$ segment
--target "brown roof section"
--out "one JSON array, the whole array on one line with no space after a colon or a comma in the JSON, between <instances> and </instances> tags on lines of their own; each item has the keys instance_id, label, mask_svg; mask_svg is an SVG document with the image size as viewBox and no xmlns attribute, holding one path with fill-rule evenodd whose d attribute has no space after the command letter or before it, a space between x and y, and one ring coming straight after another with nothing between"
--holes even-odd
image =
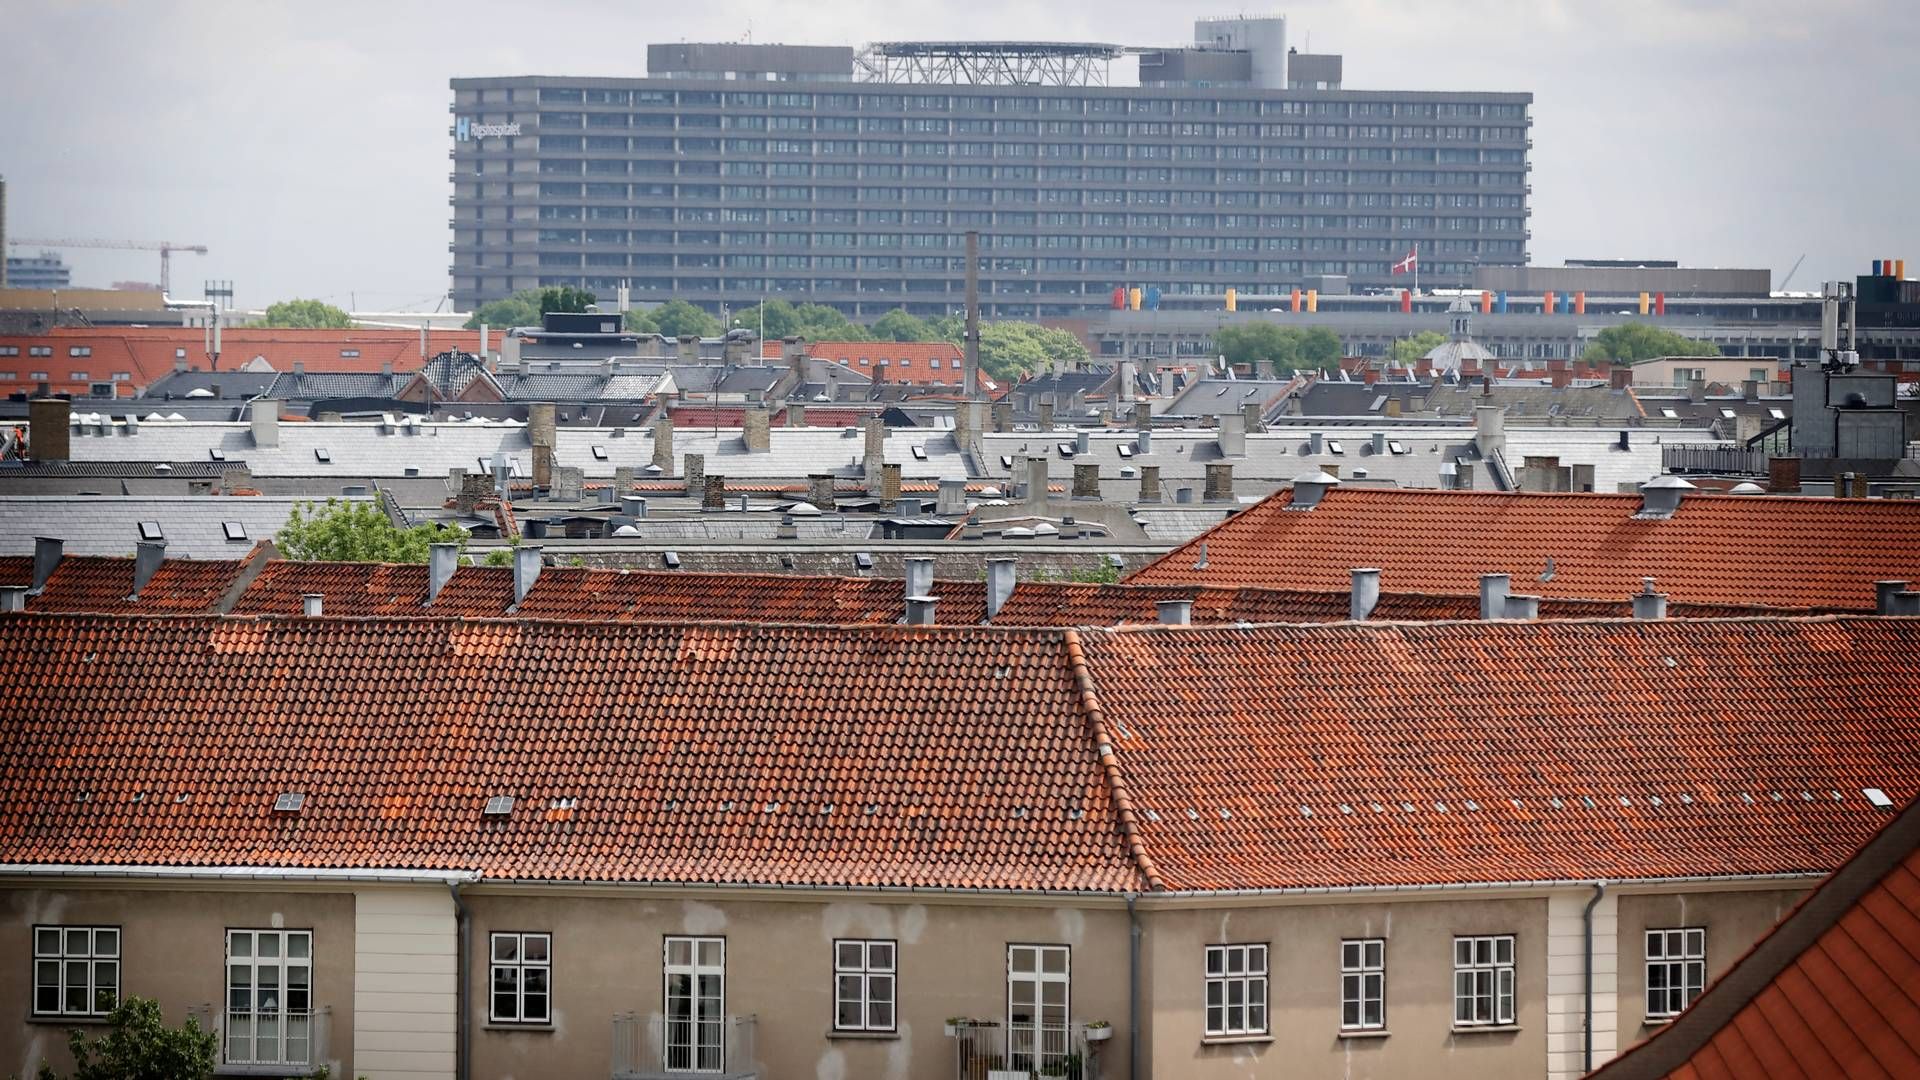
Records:
<instances>
[{"instance_id":1,"label":"brown roof section","mask_svg":"<svg viewBox=\"0 0 1920 1080\"><path fill-rule=\"evenodd\" d=\"M1910 805L1773 929L1671 1024L1591 1075L1597 1080L1705 1080L1722 1077L1920 1077L1920 803Z\"/></svg>"},{"instance_id":2,"label":"brown roof section","mask_svg":"<svg viewBox=\"0 0 1920 1080\"><path fill-rule=\"evenodd\" d=\"M0 620L0 663L10 704L0 717L0 863L466 869L505 879L1122 891L1141 887L1111 810L1108 779L1090 752L1076 685L1056 632L687 626L521 621L163 618L22 615ZM489 796L518 799L505 820L482 815ZM304 793L298 814L275 813L276 795Z\"/></svg>"},{"instance_id":3,"label":"brown roof section","mask_svg":"<svg viewBox=\"0 0 1920 1080\"><path fill-rule=\"evenodd\" d=\"M41 592L27 596L26 608L28 612L185 614L218 612L224 601L241 583L253 557L231 560L164 560L136 599L131 599L135 560L129 557L65 556L55 568ZM31 586L33 577L31 556L0 558L0 586Z\"/></svg>"},{"instance_id":4,"label":"brown roof section","mask_svg":"<svg viewBox=\"0 0 1920 1080\"><path fill-rule=\"evenodd\" d=\"M1197 584L1328 590L1345 587L1350 567L1381 567L1385 591L1465 595L1475 593L1480 573L1510 573L1515 593L1618 602L1637 591L1649 575L1675 601L1707 605L1760 603L1782 608L1873 611L1876 579L1920 580L1920 501L1689 495L1668 520L1637 518L1643 503L1639 495L1492 493L1334 487L1310 511L1291 510L1292 488L1277 492L1137 571L1129 581L1140 584Z\"/></svg>"},{"instance_id":5,"label":"brown roof section","mask_svg":"<svg viewBox=\"0 0 1920 1080\"><path fill-rule=\"evenodd\" d=\"M1169 889L1275 889L1522 881L1823 873L1836 866L1878 826L1862 788L1882 788L1899 801L1920 794L1919 619L1850 618L1412 623L1230 628L1176 627L1078 632L1147 852Z\"/></svg>"}]
</instances>

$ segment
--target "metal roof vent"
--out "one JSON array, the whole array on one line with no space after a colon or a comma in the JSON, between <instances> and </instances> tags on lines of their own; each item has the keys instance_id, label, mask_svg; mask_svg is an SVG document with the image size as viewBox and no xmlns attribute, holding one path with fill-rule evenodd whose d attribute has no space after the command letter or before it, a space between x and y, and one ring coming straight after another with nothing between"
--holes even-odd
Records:
<instances>
[{"instance_id":1,"label":"metal roof vent","mask_svg":"<svg viewBox=\"0 0 1920 1080\"><path fill-rule=\"evenodd\" d=\"M514 807L515 799L511 796L493 796L488 798L483 811L484 815L490 817L505 817L510 815Z\"/></svg>"},{"instance_id":2,"label":"metal roof vent","mask_svg":"<svg viewBox=\"0 0 1920 1080\"><path fill-rule=\"evenodd\" d=\"M289 792L278 795L273 808L276 813L290 813L297 814L303 809L306 798L305 793Z\"/></svg>"},{"instance_id":3,"label":"metal roof vent","mask_svg":"<svg viewBox=\"0 0 1920 1080\"><path fill-rule=\"evenodd\" d=\"M1292 498L1286 509L1293 511L1310 511L1318 505L1330 488L1341 483L1338 478L1316 469L1295 477L1292 482Z\"/></svg>"},{"instance_id":4,"label":"metal roof vent","mask_svg":"<svg viewBox=\"0 0 1920 1080\"><path fill-rule=\"evenodd\" d=\"M1634 516L1639 519L1662 520L1670 518L1678 509L1685 494L1696 489L1694 484L1671 474L1657 477L1641 485L1643 504L1641 510Z\"/></svg>"}]
</instances>

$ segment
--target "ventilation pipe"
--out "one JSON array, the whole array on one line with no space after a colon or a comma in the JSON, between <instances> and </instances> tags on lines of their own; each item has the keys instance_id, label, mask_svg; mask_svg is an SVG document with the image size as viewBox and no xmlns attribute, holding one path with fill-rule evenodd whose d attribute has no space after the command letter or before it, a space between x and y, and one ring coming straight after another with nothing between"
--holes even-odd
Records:
<instances>
[{"instance_id":1,"label":"ventilation pipe","mask_svg":"<svg viewBox=\"0 0 1920 1080\"><path fill-rule=\"evenodd\" d=\"M164 561L166 545L164 541L139 541L136 546L132 592L128 599L137 599L142 588L148 583Z\"/></svg>"},{"instance_id":2,"label":"ventilation pipe","mask_svg":"<svg viewBox=\"0 0 1920 1080\"><path fill-rule=\"evenodd\" d=\"M1635 516L1641 519L1666 519L1672 517L1679 507L1685 494L1696 489L1691 483L1677 476L1668 474L1656 477L1641 485L1643 504L1641 510Z\"/></svg>"},{"instance_id":3,"label":"ventilation pipe","mask_svg":"<svg viewBox=\"0 0 1920 1080\"><path fill-rule=\"evenodd\" d=\"M249 410L251 436L254 446L260 448L278 448L280 404L277 400L259 399L252 403Z\"/></svg>"},{"instance_id":4,"label":"ventilation pipe","mask_svg":"<svg viewBox=\"0 0 1920 1080\"><path fill-rule=\"evenodd\" d=\"M1189 625L1191 621L1192 600L1188 599L1171 599L1158 601L1156 605L1159 622L1164 625Z\"/></svg>"},{"instance_id":5,"label":"ventilation pipe","mask_svg":"<svg viewBox=\"0 0 1920 1080\"><path fill-rule=\"evenodd\" d=\"M1506 617L1511 577L1506 574L1482 574L1480 578L1480 619L1485 620L1494 620Z\"/></svg>"},{"instance_id":6,"label":"ventilation pipe","mask_svg":"<svg viewBox=\"0 0 1920 1080\"><path fill-rule=\"evenodd\" d=\"M1292 480L1292 497L1287 509L1294 511L1310 511L1320 504L1329 490L1341 482L1338 478L1316 469L1296 477Z\"/></svg>"},{"instance_id":7,"label":"ventilation pipe","mask_svg":"<svg viewBox=\"0 0 1920 1080\"><path fill-rule=\"evenodd\" d=\"M514 605L516 609L522 604L537 580L543 567L543 556L541 547L524 545L514 549L513 564Z\"/></svg>"},{"instance_id":8,"label":"ventilation pipe","mask_svg":"<svg viewBox=\"0 0 1920 1080\"><path fill-rule=\"evenodd\" d=\"M33 582L29 595L36 596L43 592L51 576L62 560L64 552L64 541L58 538L36 537L33 561Z\"/></svg>"},{"instance_id":9,"label":"ventilation pipe","mask_svg":"<svg viewBox=\"0 0 1920 1080\"><path fill-rule=\"evenodd\" d=\"M918 556L905 558L905 593L910 603L913 598L931 596L933 592L935 560L931 557Z\"/></svg>"},{"instance_id":10,"label":"ventilation pipe","mask_svg":"<svg viewBox=\"0 0 1920 1080\"><path fill-rule=\"evenodd\" d=\"M1505 618L1517 620L1537 620L1541 598L1537 595L1509 594L1507 598Z\"/></svg>"},{"instance_id":11,"label":"ventilation pipe","mask_svg":"<svg viewBox=\"0 0 1920 1080\"><path fill-rule=\"evenodd\" d=\"M1376 568L1356 568L1351 570L1350 617L1352 621L1365 621L1376 608L1380 598L1381 569Z\"/></svg>"},{"instance_id":12,"label":"ventilation pipe","mask_svg":"<svg viewBox=\"0 0 1920 1080\"><path fill-rule=\"evenodd\" d=\"M1641 592L1632 596L1632 606L1633 618L1641 620L1659 620L1667 617L1668 596L1654 592L1655 578L1645 576Z\"/></svg>"},{"instance_id":13,"label":"ventilation pipe","mask_svg":"<svg viewBox=\"0 0 1920 1080\"><path fill-rule=\"evenodd\" d=\"M437 543L429 545L429 592L426 604L432 605L450 580L458 566L459 556L459 545L451 543Z\"/></svg>"},{"instance_id":14,"label":"ventilation pipe","mask_svg":"<svg viewBox=\"0 0 1920 1080\"><path fill-rule=\"evenodd\" d=\"M28 586L0 586L0 613L19 613L25 610L28 591Z\"/></svg>"},{"instance_id":15,"label":"ventilation pipe","mask_svg":"<svg viewBox=\"0 0 1920 1080\"><path fill-rule=\"evenodd\" d=\"M305 617L314 618L321 617L324 613L324 595L319 593L307 593L302 595L303 613Z\"/></svg>"},{"instance_id":16,"label":"ventilation pipe","mask_svg":"<svg viewBox=\"0 0 1920 1080\"><path fill-rule=\"evenodd\" d=\"M989 621L995 619L1013 594L1017 578L1017 559L1008 557L987 559L987 617Z\"/></svg>"}]
</instances>

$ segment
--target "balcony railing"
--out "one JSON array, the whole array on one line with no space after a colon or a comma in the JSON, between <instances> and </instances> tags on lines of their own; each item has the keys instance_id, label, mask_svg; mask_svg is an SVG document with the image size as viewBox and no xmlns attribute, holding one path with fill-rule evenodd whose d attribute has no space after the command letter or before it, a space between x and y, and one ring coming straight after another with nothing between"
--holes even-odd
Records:
<instances>
[{"instance_id":1,"label":"balcony railing","mask_svg":"<svg viewBox=\"0 0 1920 1080\"><path fill-rule=\"evenodd\" d=\"M1768 474L1768 458L1765 452L1731 443L1717 444L1685 444L1669 443L1662 446L1663 470L1672 473L1701 473L1764 476Z\"/></svg>"},{"instance_id":2,"label":"balcony railing","mask_svg":"<svg viewBox=\"0 0 1920 1080\"><path fill-rule=\"evenodd\" d=\"M309 1075L327 1062L330 1006L306 1011L268 1010L255 1011L219 1010L205 1003L188 1011L203 1030L215 1032L220 1044L220 1072L227 1074L251 1074L276 1076Z\"/></svg>"},{"instance_id":3,"label":"balcony railing","mask_svg":"<svg viewBox=\"0 0 1920 1080\"><path fill-rule=\"evenodd\" d=\"M1091 1038L1085 1024L1051 1025L968 1021L954 1027L956 1079L965 1080L1099 1080L1100 1051L1106 1043L1099 1038Z\"/></svg>"},{"instance_id":4,"label":"balcony railing","mask_svg":"<svg viewBox=\"0 0 1920 1080\"><path fill-rule=\"evenodd\" d=\"M755 1052L756 1015L727 1016L718 1026L722 1029L702 1040L699 1025L690 1020L625 1013L613 1017L612 1080L758 1080Z\"/></svg>"}]
</instances>

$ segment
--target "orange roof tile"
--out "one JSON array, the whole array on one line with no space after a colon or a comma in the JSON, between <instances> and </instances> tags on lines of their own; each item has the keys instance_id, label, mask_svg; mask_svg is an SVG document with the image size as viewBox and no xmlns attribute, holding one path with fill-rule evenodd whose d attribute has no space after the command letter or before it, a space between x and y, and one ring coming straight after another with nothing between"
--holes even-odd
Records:
<instances>
[{"instance_id":1,"label":"orange roof tile","mask_svg":"<svg viewBox=\"0 0 1920 1080\"><path fill-rule=\"evenodd\" d=\"M1170 889L1244 889L1804 873L1830 871L1878 825L1861 789L1877 786L1902 802L1920 792L1920 666L1912 663L1920 620L1846 617L1809 619L1411 623L1249 628L1162 628L1079 632L1082 648L1148 850Z\"/></svg>"},{"instance_id":2,"label":"orange roof tile","mask_svg":"<svg viewBox=\"0 0 1920 1080\"><path fill-rule=\"evenodd\" d=\"M132 376L115 388L123 397L171 372L178 358L197 369L208 368L203 329L177 326L56 328L38 334L0 335L0 345L20 347L20 383L30 385L27 368L48 371L53 391L84 393L90 383L111 381L117 372ZM233 327L223 330L221 368L232 371L262 356L275 371L289 371L295 361L330 371L379 372L385 364L401 372L421 366L419 330L357 328L341 330ZM479 331L436 329L429 331L428 355L452 349L478 351ZM54 355L28 359L32 346L49 346ZM89 356L73 357L69 351L76 346L91 349Z\"/></svg>"},{"instance_id":3,"label":"orange roof tile","mask_svg":"<svg viewBox=\"0 0 1920 1080\"><path fill-rule=\"evenodd\" d=\"M1593 1074L1595 1080L1699 1079L1728 1076L1920 1076L1920 802L1896 817L1788 915L1673 1022Z\"/></svg>"},{"instance_id":4,"label":"orange roof tile","mask_svg":"<svg viewBox=\"0 0 1920 1080\"><path fill-rule=\"evenodd\" d=\"M127 557L67 556L58 563L41 593L27 597L26 609L31 612L98 613L207 613L216 612L225 595L237 584L248 560L164 560L141 591L138 601L131 599L135 559ZM0 558L0 585L32 585L32 560L29 556Z\"/></svg>"},{"instance_id":5,"label":"orange roof tile","mask_svg":"<svg viewBox=\"0 0 1920 1080\"><path fill-rule=\"evenodd\" d=\"M23 615L0 618L0 659L10 706L0 713L0 862L473 869L493 878L802 885L1126 891L1140 886L1110 809L1109 783L1092 754L1058 635L1033 631L734 627L439 620L128 618ZM519 800L507 820L486 819L481 807L496 794ZM307 794L297 817L272 810L280 792Z\"/></svg>"},{"instance_id":6,"label":"orange roof tile","mask_svg":"<svg viewBox=\"0 0 1920 1080\"><path fill-rule=\"evenodd\" d=\"M1480 573L1511 573L1515 593L1616 601L1638 591L1648 575L1675 601L1700 604L1765 604L1785 608L1873 610L1876 579L1920 580L1920 501L1689 495L1669 520L1636 519L1643 503L1638 495L1488 493L1335 487L1311 511L1290 510L1292 489L1279 491L1132 574L1132 583L1335 589L1346 586L1351 567L1379 567L1387 591L1466 595L1475 592Z\"/></svg>"}]
</instances>

